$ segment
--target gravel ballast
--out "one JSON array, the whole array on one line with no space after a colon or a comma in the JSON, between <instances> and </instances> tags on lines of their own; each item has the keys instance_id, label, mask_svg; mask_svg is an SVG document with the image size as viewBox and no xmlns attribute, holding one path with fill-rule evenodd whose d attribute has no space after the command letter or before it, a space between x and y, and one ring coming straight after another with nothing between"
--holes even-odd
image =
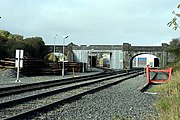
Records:
<instances>
[{"instance_id":1,"label":"gravel ballast","mask_svg":"<svg viewBox=\"0 0 180 120\"><path fill-rule=\"evenodd\" d=\"M140 88L146 83L146 78L142 75L135 78L130 79L116 85L100 91L92 94L89 94L85 96L78 100L68 104L66 104L47 113L43 114L37 118L36 119L61 120L124 120L137 120L156 119L158 114L156 110L154 109L153 105L158 99L158 95L145 94L140 92ZM6 70L8 71L1 70L0 73L0 87L14 86L14 85L31 83L49 80L62 79L62 77L60 76L34 76L30 77L22 76L20 78L21 82L17 83L15 82L16 76L15 72L11 70ZM70 75L66 77L72 77L72 75ZM90 74L92 73L87 73ZM79 75L81 74L76 74Z\"/></svg>"},{"instance_id":2,"label":"gravel ballast","mask_svg":"<svg viewBox=\"0 0 180 120\"><path fill-rule=\"evenodd\" d=\"M153 106L153 105L158 98L157 95L153 95L141 93L139 89L144 85L146 81L145 77L141 76L138 76L138 77L130 79L111 87L92 94L87 95L78 100L68 104L66 104L63 106L58 106L60 107L43 115L38 117L40 119L69 120L109 120L128 119L132 120L153 119L157 119L157 112Z\"/></svg>"},{"instance_id":3,"label":"gravel ballast","mask_svg":"<svg viewBox=\"0 0 180 120\"><path fill-rule=\"evenodd\" d=\"M60 75L49 75L33 76L25 76L20 74L19 80L21 81L19 82L15 82L16 80L16 70L12 69L0 69L0 88L14 86L25 84L41 82L45 81L49 81L62 79L66 79L74 77L83 76L91 75L100 73L103 71L98 69L93 69L93 71L91 72L82 73L76 72L73 74L72 72L68 72L63 78L60 73Z\"/></svg>"}]
</instances>

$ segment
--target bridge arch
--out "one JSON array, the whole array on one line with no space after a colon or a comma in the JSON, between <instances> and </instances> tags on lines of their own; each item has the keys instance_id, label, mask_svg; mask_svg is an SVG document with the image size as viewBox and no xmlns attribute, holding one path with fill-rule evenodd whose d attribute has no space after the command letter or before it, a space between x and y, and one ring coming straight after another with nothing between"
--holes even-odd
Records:
<instances>
[{"instance_id":1,"label":"bridge arch","mask_svg":"<svg viewBox=\"0 0 180 120\"><path fill-rule=\"evenodd\" d=\"M131 69L133 65L132 66L132 62L133 58L140 54L146 54L144 53L151 54L157 56L159 63L159 67L164 67L167 63L168 58L168 54L167 50L168 44L166 43L162 43L162 46L131 46L131 44L127 43L123 43L123 66L124 68L128 68Z\"/></svg>"},{"instance_id":2,"label":"bridge arch","mask_svg":"<svg viewBox=\"0 0 180 120\"><path fill-rule=\"evenodd\" d=\"M148 64L153 67L159 67L160 66L159 63L160 60L159 60L158 56L154 55L150 53L140 53L136 54L130 58L130 68L139 67L146 67Z\"/></svg>"}]
</instances>

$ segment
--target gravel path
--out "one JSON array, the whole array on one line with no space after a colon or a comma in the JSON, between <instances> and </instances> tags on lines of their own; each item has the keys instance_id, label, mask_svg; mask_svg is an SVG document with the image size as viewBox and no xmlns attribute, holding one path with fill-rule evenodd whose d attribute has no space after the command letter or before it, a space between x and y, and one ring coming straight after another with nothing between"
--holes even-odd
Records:
<instances>
[{"instance_id":1,"label":"gravel path","mask_svg":"<svg viewBox=\"0 0 180 120\"><path fill-rule=\"evenodd\" d=\"M130 79L109 88L96 93L87 95L78 100L60 107L37 118L36 119L57 120L110 120L142 120L153 119L153 120L157 119L157 112L153 107L153 105L158 98L156 95L151 95L142 93L139 91L140 87L141 87L145 84L146 80L143 76L138 76L138 77Z\"/></svg>"}]
</instances>

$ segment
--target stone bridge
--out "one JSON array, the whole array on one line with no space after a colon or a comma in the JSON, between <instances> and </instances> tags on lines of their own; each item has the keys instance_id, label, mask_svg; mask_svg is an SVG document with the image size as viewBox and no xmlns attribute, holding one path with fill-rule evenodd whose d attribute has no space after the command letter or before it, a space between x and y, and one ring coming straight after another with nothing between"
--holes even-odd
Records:
<instances>
[{"instance_id":1,"label":"stone bridge","mask_svg":"<svg viewBox=\"0 0 180 120\"><path fill-rule=\"evenodd\" d=\"M107 60L108 65L104 67L108 67L114 69L126 69L134 67L132 65L133 58L134 58L138 55L144 54L148 54L155 55L159 60L159 66L162 67L166 65L167 63L168 55L167 50L168 44L163 42L161 46L132 46L131 44L127 43L123 43L123 45L88 45L90 46L85 45L81 45L79 46L72 43L68 44L70 45L65 46L65 51L72 51L73 55L73 60L76 62L83 62L87 63L87 67L94 67L99 66L102 64L101 61L102 56L109 56L109 58L111 59ZM62 52L62 46L56 46L56 51L61 52ZM53 47L52 45L48 45L47 47L50 48L51 53L53 51Z\"/></svg>"}]
</instances>

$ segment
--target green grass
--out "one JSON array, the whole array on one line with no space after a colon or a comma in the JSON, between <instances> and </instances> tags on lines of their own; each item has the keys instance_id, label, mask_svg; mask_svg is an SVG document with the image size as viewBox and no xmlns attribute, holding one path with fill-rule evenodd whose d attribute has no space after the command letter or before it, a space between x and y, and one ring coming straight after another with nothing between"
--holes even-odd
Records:
<instances>
[{"instance_id":1,"label":"green grass","mask_svg":"<svg viewBox=\"0 0 180 120\"><path fill-rule=\"evenodd\" d=\"M159 111L159 120L180 120L180 61L177 61L173 63L168 65L167 67L172 67L174 71L171 81L152 88L151 91L156 92L164 93L166 94L161 94L160 99L155 105L156 107Z\"/></svg>"},{"instance_id":2,"label":"green grass","mask_svg":"<svg viewBox=\"0 0 180 120\"><path fill-rule=\"evenodd\" d=\"M116 115L112 117L112 120L130 120L130 118L126 117L118 116L120 115Z\"/></svg>"}]
</instances>

